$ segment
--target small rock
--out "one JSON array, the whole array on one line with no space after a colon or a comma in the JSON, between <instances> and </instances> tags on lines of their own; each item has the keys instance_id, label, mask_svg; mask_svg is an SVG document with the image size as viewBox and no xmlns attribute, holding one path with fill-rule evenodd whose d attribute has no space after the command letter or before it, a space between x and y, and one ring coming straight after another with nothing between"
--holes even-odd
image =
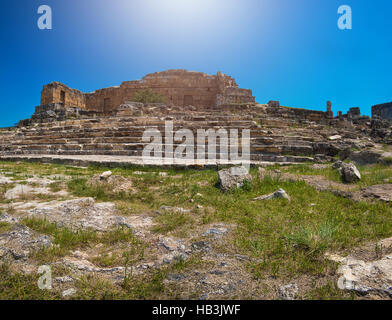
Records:
<instances>
[{"instance_id":1,"label":"small rock","mask_svg":"<svg viewBox=\"0 0 392 320\"><path fill-rule=\"evenodd\" d=\"M112 172L111 171L107 171L105 172L100 175L100 179L102 180L106 180L107 179L111 176L112 176Z\"/></svg>"},{"instance_id":2,"label":"small rock","mask_svg":"<svg viewBox=\"0 0 392 320\"><path fill-rule=\"evenodd\" d=\"M332 141L334 141L342 139L342 136L338 135L333 135L335 136L330 136L328 139Z\"/></svg>"},{"instance_id":3,"label":"small rock","mask_svg":"<svg viewBox=\"0 0 392 320\"><path fill-rule=\"evenodd\" d=\"M339 160L335 162L332 166L333 169L337 169L341 168L341 167L343 163L343 161Z\"/></svg>"},{"instance_id":4,"label":"small rock","mask_svg":"<svg viewBox=\"0 0 392 320\"><path fill-rule=\"evenodd\" d=\"M191 246L193 250L208 250L210 249L210 245L209 242L203 241L199 241L197 242L193 242Z\"/></svg>"},{"instance_id":5,"label":"small rock","mask_svg":"<svg viewBox=\"0 0 392 320\"><path fill-rule=\"evenodd\" d=\"M75 280L72 277L68 276L62 276L64 277L59 277L55 278L55 281L62 283L67 283L72 282Z\"/></svg>"},{"instance_id":6,"label":"small rock","mask_svg":"<svg viewBox=\"0 0 392 320\"><path fill-rule=\"evenodd\" d=\"M298 287L296 283L293 283L288 285L279 287L278 290L278 295L280 299L285 300L295 300L296 297L298 293Z\"/></svg>"},{"instance_id":7,"label":"small rock","mask_svg":"<svg viewBox=\"0 0 392 320\"><path fill-rule=\"evenodd\" d=\"M278 189L276 192L266 195L261 196L253 199L256 201L261 200L268 200L276 198L283 198L288 200L289 202L290 200L290 198L288 194L282 189Z\"/></svg>"},{"instance_id":8,"label":"small rock","mask_svg":"<svg viewBox=\"0 0 392 320\"><path fill-rule=\"evenodd\" d=\"M244 255L236 254L235 256L237 260L242 261L248 261L250 260L249 257L248 257Z\"/></svg>"},{"instance_id":9,"label":"small rock","mask_svg":"<svg viewBox=\"0 0 392 320\"><path fill-rule=\"evenodd\" d=\"M226 272L219 270L214 270L210 272L210 274L217 275L222 275Z\"/></svg>"},{"instance_id":10,"label":"small rock","mask_svg":"<svg viewBox=\"0 0 392 320\"><path fill-rule=\"evenodd\" d=\"M62 297L67 298L65 297L70 297L76 293L76 289L72 288L68 289L62 292Z\"/></svg>"},{"instance_id":11,"label":"small rock","mask_svg":"<svg viewBox=\"0 0 392 320\"><path fill-rule=\"evenodd\" d=\"M227 228L212 228L208 230L202 235L205 236L211 235L215 235L219 236L224 234L228 232Z\"/></svg>"},{"instance_id":12,"label":"small rock","mask_svg":"<svg viewBox=\"0 0 392 320\"><path fill-rule=\"evenodd\" d=\"M184 275L180 274L171 274L173 273L169 274L167 278L169 279L167 280L174 281L178 281L182 280L186 278Z\"/></svg>"},{"instance_id":13,"label":"small rock","mask_svg":"<svg viewBox=\"0 0 392 320\"><path fill-rule=\"evenodd\" d=\"M342 177L345 182L350 183L361 180L361 175L359 171L356 166L352 163L342 163L341 168L340 166L339 171Z\"/></svg>"},{"instance_id":14,"label":"small rock","mask_svg":"<svg viewBox=\"0 0 392 320\"><path fill-rule=\"evenodd\" d=\"M191 211L191 210L186 209L179 207L165 206L161 206L160 209L164 211L169 211L177 213L187 213Z\"/></svg>"},{"instance_id":15,"label":"small rock","mask_svg":"<svg viewBox=\"0 0 392 320\"><path fill-rule=\"evenodd\" d=\"M249 174L248 169L243 166L239 166L241 167L234 167L226 169L220 170L218 173L219 178L220 186L223 191L228 191L235 188L239 189L240 188L244 185L245 181L247 181L251 182L253 177Z\"/></svg>"},{"instance_id":16,"label":"small rock","mask_svg":"<svg viewBox=\"0 0 392 320\"><path fill-rule=\"evenodd\" d=\"M202 209L204 207L200 205L197 205L196 208L198 209Z\"/></svg>"},{"instance_id":17,"label":"small rock","mask_svg":"<svg viewBox=\"0 0 392 320\"><path fill-rule=\"evenodd\" d=\"M15 223L16 223L20 220L16 217L13 217L5 213L4 213L0 215L0 222Z\"/></svg>"}]
</instances>

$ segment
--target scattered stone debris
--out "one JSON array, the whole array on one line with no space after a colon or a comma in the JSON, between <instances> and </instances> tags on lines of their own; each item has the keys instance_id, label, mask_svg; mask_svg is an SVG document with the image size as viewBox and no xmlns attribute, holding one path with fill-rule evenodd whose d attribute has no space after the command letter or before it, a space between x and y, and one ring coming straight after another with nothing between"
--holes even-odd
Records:
<instances>
[{"instance_id":1,"label":"scattered stone debris","mask_svg":"<svg viewBox=\"0 0 392 320\"><path fill-rule=\"evenodd\" d=\"M91 178L88 182L89 185L96 186L110 186L112 192L115 193L125 192L126 193L134 193L135 191L133 188L132 180L118 175L112 175L110 170L101 175L96 175ZM104 175L104 178L101 177Z\"/></svg>"},{"instance_id":2,"label":"scattered stone debris","mask_svg":"<svg viewBox=\"0 0 392 320\"><path fill-rule=\"evenodd\" d=\"M289 195L287 194L285 190L281 189L279 189L275 192L267 195L265 195L252 199L255 201L264 200L268 200L276 198L283 198L288 200L289 201L291 200Z\"/></svg>"},{"instance_id":3,"label":"scattered stone debris","mask_svg":"<svg viewBox=\"0 0 392 320\"><path fill-rule=\"evenodd\" d=\"M209 236L211 235L215 237L219 237L227 233L228 231L228 229L224 227L214 227L216 228L211 228L207 230L207 231L203 233L203 236Z\"/></svg>"},{"instance_id":4,"label":"scattered stone debris","mask_svg":"<svg viewBox=\"0 0 392 320\"><path fill-rule=\"evenodd\" d=\"M160 209L161 210L168 212L183 213L187 213L191 212L191 210L182 208L182 207L163 206L161 206Z\"/></svg>"},{"instance_id":5,"label":"scattered stone debris","mask_svg":"<svg viewBox=\"0 0 392 320\"><path fill-rule=\"evenodd\" d=\"M251 182L253 177L249 174L248 169L243 166L239 166L241 167L233 167L226 169L221 170L218 172L219 178L220 186L223 191L228 191L235 188L240 188L244 185L245 181Z\"/></svg>"},{"instance_id":6,"label":"scattered stone debris","mask_svg":"<svg viewBox=\"0 0 392 320\"><path fill-rule=\"evenodd\" d=\"M62 292L62 297L65 298L70 297L76 294L77 291L75 290L77 289L71 288L69 289L68 289Z\"/></svg>"},{"instance_id":7,"label":"scattered stone debris","mask_svg":"<svg viewBox=\"0 0 392 320\"><path fill-rule=\"evenodd\" d=\"M14 187L13 188L8 190L4 195L5 199L11 200L29 197L29 195L46 194L50 194L58 196L59 197L66 196L69 194L65 191L60 191L55 193L51 192L49 188L45 187L33 187L29 185L23 185L19 184Z\"/></svg>"},{"instance_id":8,"label":"scattered stone debris","mask_svg":"<svg viewBox=\"0 0 392 320\"><path fill-rule=\"evenodd\" d=\"M75 257L65 257L60 261L57 263L70 268L77 274L78 273L86 273L86 272L90 273L95 272L93 273L108 274L121 273L124 271L124 267L101 268L96 266L85 258Z\"/></svg>"},{"instance_id":9,"label":"scattered stone debris","mask_svg":"<svg viewBox=\"0 0 392 320\"><path fill-rule=\"evenodd\" d=\"M362 295L371 294L378 294L392 296L392 255L387 255L378 260L372 261L366 261L349 256L345 258L337 255L328 255L327 257L331 260L341 264L337 272L341 275L338 282L339 289L345 290L354 291Z\"/></svg>"},{"instance_id":10,"label":"scattered stone debris","mask_svg":"<svg viewBox=\"0 0 392 320\"><path fill-rule=\"evenodd\" d=\"M352 152L348 157L349 159L357 164L364 165L380 163L382 160L382 155L381 153L369 150L365 150L363 151Z\"/></svg>"},{"instance_id":11,"label":"scattered stone debris","mask_svg":"<svg viewBox=\"0 0 392 320\"><path fill-rule=\"evenodd\" d=\"M181 240L176 240L172 238L166 237L161 237L158 243L158 247L162 248L163 250L163 255L159 256L158 259L158 263L170 264L172 261L180 259L186 260L188 258L187 249L186 247Z\"/></svg>"},{"instance_id":12,"label":"scattered stone debris","mask_svg":"<svg viewBox=\"0 0 392 320\"><path fill-rule=\"evenodd\" d=\"M292 283L284 286L280 286L278 289L278 295L279 299L284 300L295 300L298 293L298 286L296 283Z\"/></svg>"},{"instance_id":13,"label":"scattered stone debris","mask_svg":"<svg viewBox=\"0 0 392 320\"><path fill-rule=\"evenodd\" d=\"M14 223L18 223L19 222L19 218L11 216L5 213L4 213L0 215L0 222L4 222L14 224Z\"/></svg>"},{"instance_id":14,"label":"scattered stone debris","mask_svg":"<svg viewBox=\"0 0 392 320\"><path fill-rule=\"evenodd\" d=\"M10 178L0 175L0 185L4 184L8 184L13 182Z\"/></svg>"},{"instance_id":15,"label":"scattered stone debris","mask_svg":"<svg viewBox=\"0 0 392 320\"><path fill-rule=\"evenodd\" d=\"M72 277L68 276L65 276L61 277L56 277L55 280L56 282L63 283L67 283L74 282L74 279Z\"/></svg>"},{"instance_id":16,"label":"scattered stone debris","mask_svg":"<svg viewBox=\"0 0 392 320\"><path fill-rule=\"evenodd\" d=\"M44 247L50 247L52 244L50 237L45 235L38 235L26 226L17 224L13 226L13 230L0 234L0 260L8 257L6 256L11 256L12 259L17 260L22 260L26 259L31 252L38 250Z\"/></svg>"},{"instance_id":17,"label":"scattered stone debris","mask_svg":"<svg viewBox=\"0 0 392 320\"><path fill-rule=\"evenodd\" d=\"M313 160L318 163L328 163L333 162L334 158L331 156L330 156L323 154L318 154L314 155L314 156Z\"/></svg>"},{"instance_id":18,"label":"scattered stone debris","mask_svg":"<svg viewBox=\"0 0 392 320\"><path fill-rule=\"evenodd\" d=\"M210 243L206 241L197 241L192 243L191 248L196 251L210 251L211 249Z\"/></svg>"},{"instance_id":19,"label":"scattered stone debris","mask_svg":"<svg viewBox=\"0 0 392 320\"><path fill-rule=\"evenodd\" d=\"M361 192L362 197L367 198L373 198L381 201L388 202L392 202L392 184L383 184L381 185L375 185L364 188Z\"/></svg>"},{"instance_id":20,"label":"scattered stone debris","mask_svg":"<svg viewBox=\"0 0 392 320\"><path fill-rule=\"evenodd\" d=\"M341 168L341 167L343 163L343 161L339 160L335 162L334 162L332 166L333 169L337 169Z\"/></svg>"},{"instance_id":21,"label":"scattered stone debris","mask_svg":"<svg viewBox=\"0 0 392 320\"><path fill-rule=\"evenodd\" d=\"M341 140L342 138L342 136L338 135L333 135L335 136L330 136L328 139L332 141Z\"/></svg>"},{"instance_id":22,"label":"scattered stone debris","mask_svg":"<svg viewBox=\"0 0 392 320\"><path fill-rule=\"evenodd\" d=\"M119 227L124 226L133 229L134 227L139 228L144 225L151 226L152 222L151 218L146 217L132 216L126 217L118 216L115 204L110 202L96 203L93 198L80 198L77 199L59 202L55 201L37 204L34 208L27 211L29 216L32 217L46 219L51 222L55 222L60 227L65 226L76 230L81 229L85 230L90 229L100 231L104 231L114 227Z\"/></svg>"}]
</instances>

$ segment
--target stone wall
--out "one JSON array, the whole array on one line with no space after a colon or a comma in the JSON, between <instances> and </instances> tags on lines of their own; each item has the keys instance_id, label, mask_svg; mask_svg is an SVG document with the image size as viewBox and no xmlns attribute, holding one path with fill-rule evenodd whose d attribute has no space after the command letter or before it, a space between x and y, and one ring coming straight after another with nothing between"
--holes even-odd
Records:
<instances>
[{"instance_id":1,"label":"stone wall","mask_svg":"<svg viewBox=\"0 0 392 320\"><path fill-rule=\"evenodd\" d=\"M255 102L251 90L239 89L237 84L233 78L219 72L215 75L209 75L204 73L182 70L167 70L169 71L158 72L147 75L139 81L125 81L119 86L100 89L90 93L85 94L57 82L46 85L42 92L41 101L41 105L56 103L63 103L67 106L73 106L92 111L108 113L117 110L119 106L132 99L137 92L148 88L164 97L166 104L178 106L195 106L201 108L207 108L222 104Z\"/></svg>"},{"instance_id":2,"label":"stone wall","mask_svg":"<svg viewBox=\"0 0 392 320\"><path fill-rule=\"evenodd\" d=\"M44 86L41 95L41 106L57 103L61 103L65 106L74 107L85 109L86 107L86 101L85 94L78 90L69 88L69 87L59 82L53 82Z\"/></svg>"},{"instance_id":3,"label":"stone wall","mask_svg":"<svg viewBox=\"0 0 392 320\"><path fill-rule=\"evenodd\" d=\"M372 117L378 117L382 119L387 119L392 120L392 102L388 103L386 103L373 106L372 109Z\"/></svg>"},{"instance_id":4,"label":"stone wall","mask_svg":"<svg viewBox=\"0 0 392 320\"><path fill-rule=\"evenodd\" d=\"M235 87L226 87L223 92L222 94L218 94L217 96L216 103L217 106L228 104L239 104L254 103L255 99L252 95L252 91L250 90L237 88Z\"/></svg>"}]
</instances>

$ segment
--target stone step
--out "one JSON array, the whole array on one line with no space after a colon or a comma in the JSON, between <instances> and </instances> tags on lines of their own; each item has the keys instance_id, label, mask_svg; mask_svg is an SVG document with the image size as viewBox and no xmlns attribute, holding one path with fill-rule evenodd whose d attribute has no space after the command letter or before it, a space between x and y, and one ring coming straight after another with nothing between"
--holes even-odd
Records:
<instances>
[{"instance_id":1,"label":"stone step","mask_svg":"<svg viewBox=\"0 0 392 320\"><path fill-rule=\"evenodd\" d=\"M8 156L23 155L29 156L30 155L40 156L41 155L66 156L89 156L93 159L102 156L113 156L128 157L126 156L140 157L142 156L141 152L123 152L125 151L108 152L104 150L96 150L98 151L84 152L76 151L71 153L59 152L51 152L43 153L35 151L27 152L20 151L18 152L11 152L1 155L1 159ZM313 157L297 156L288 156L272 155L254 154L250 154L248 158L252 161L280 162L289 163L298 163L309 162L313 161ZM220 154L216 154L216 159L228 159L228 156L221 158ZM173 158L173 154L168 153L168 158ZM210 159L214 159L214 157L210 157ZM205 158L208 159L208 157Z\"/></svg>"},{"instance_id":2,"label":"stone step","mask_svg":"<svg viewBox=\"0 0 392 320\"><path fill-rule=\"evenodd\" d=\"M138 142L136 143L96 143L74 144L69 143L65 144L22 144L0 145L0 151L24 150L37 151L44 153L48 150L57 151L90 151L122 151L120 150L131 151L135 150L140 151L144 150L149 143ZM297 155L311 155L315 152L313 146L291 145L269 145L251 144L250 149L251 153L258 154L274 154ZM176 148L182 143L178 142L173 144L166 144L162 145L162 149L169 148ZM219 153L221 149L220 143L216 144L205 145L206 150L209 148L215 148ZM241 141L239 141L238 149L242 150ZM195 153L197 150L197 146L192 146ZM188 147L184 143L183 147Z\"/></svg>"}]
</instances>

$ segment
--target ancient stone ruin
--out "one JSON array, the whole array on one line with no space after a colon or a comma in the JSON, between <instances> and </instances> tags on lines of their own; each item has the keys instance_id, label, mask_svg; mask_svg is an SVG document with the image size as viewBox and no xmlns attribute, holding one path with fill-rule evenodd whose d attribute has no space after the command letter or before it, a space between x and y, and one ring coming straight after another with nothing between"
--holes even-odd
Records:
<instances>
[{"instance_id":1,"label":"ancient stone ruin","mask_svg":"<svg viewBox=\"0 0 392 320\"><path fill-rule=\"evenodd\" d=\"M165 97L165 103L168 105L183 106L194 106L199 108L210 107L233 103L250 103L255 102L251 90L240 89L234 79L219 72L215 75L210 75L198 72L189 72L185 70L170 70L146 75L141 81L125 81L119 86L100 89L90 93L86 93L70 88L65 85L58 82L54 82L44 86L41 96L41 108L56 104L60 104L64 107L79 108L82 110L106 113L118 110L120 106L128 101L133 101L132 98L138 91L149 88Z\"/></svg>"},{"instance_id":2,"label":"ancient stone ruin","mask_svg":"<svg viewBox=\"0 0 392 320\"><path fill-rule=\"evenodd\" d=\"M4 159L30 159L87 164L96 162L110 164L139 163L142 152L147 143L142 141L143 132L149 128L155 128L163 132L166 121L173 121L173 131L185 128L195 132L199 129L225 129L250 130L250 158L253 163L262 162L297 163L312 161L324 161L330 159L348 148L370 148L376 143L392 143L390 114L392 109L391 104L373 106L373 118L361 115L359 108L351 108L347 115L340 112L335 118L332 111L332 102L328 101L325 112L281 106L279 101L271 101L266 104L256 103L251 90L241 89L233 78L219 72L215 75L211 75L183 70L169 70L147 75L140 81L127 81L116 87L105 88L89 93L84 93L57 82L45 85L42 91L41 102L30 119L21 120L16 127L1 129L0 156ZM136 94L147 89L159 95L165 100L158 103L144 103L132 101ZM174 145L182 143L177 141Z\"/></svg>"},{"instance_id":3,"label":"ancient stone ruin","mask_svg":"<svg viewBox=\"0 0 392 320\"><path fill-rule=\"evenodd\" d=\"M377 117L379 118L392 120L392 102L389 103L379 104L372 107L372 117Z\"/></svg>"}]
</instances>

